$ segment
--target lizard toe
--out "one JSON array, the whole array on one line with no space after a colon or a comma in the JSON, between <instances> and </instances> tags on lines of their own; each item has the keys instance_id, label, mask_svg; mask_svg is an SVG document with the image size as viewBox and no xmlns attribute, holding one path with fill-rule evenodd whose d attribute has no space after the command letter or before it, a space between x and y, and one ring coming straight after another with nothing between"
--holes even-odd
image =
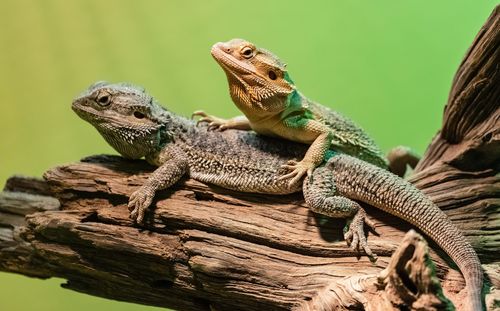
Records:
<instances>
[{"instance_id":1,"label":"lizard toe","mask_svg":"<svg viewBox=\"0 0 500 311\"><path fill-rule=\"evenodd\" d=\"M224 131L230 127L226 124L221 124L220 126L219 124L218 131Z\"/></svg>"},{"instance_id":2,"label":"lizard toe","mask_svg":"<svg viewBox=\"0 0 500 311\"><path fill-rule=\"evenodd\" d=\"M198 111L194 111L191 116L191 120L192 119L196 116L207 117L208 115L202 110L196 110Z\"/></svg>"},{"instance_id":3,"label":"lizard toe","mask_svg":"<svg viewBox=\"0 0 500 311\"><path fill-rule=\"evenodd\" d=\"M376 233L377 233L376 229L376 225L374 221L367 217L365 217L364 222L370 229L372 231Z\"/></svg>"},{"instance_id":4,"label":"lizard toe","mask_svg":"<svg viewBox=\"0 0 500 311\"><path fill-rule=\"evenodd\" d=\"M129 217L129 218L135 221L137 218L138 212L138 208L136 207L130 212Z\"/></svg>"},{"instance_id":5,"label":"lizard toe","mask_svg":"<svg viewBox=\"0 0 500 311\"><path fill-rule=\"evenodd\" d=\"M346 242L348 245L349 247L351 244L353 239L353 235L352 231L348 231L344 230L344 238Z\"/></svg>"},{"instance_id":6,"label":"lizard toe","mask_svg":"<svg viewBox=\"0 0 500 311\"><path fill-rule=\"evenodd\" d=\"M144 217L145 211L145 209L140 205L136 205L134 209L130 212L129 218L133 220L137 223L142 223Z\"/></svg>"},{"instance_id":7,"label":"lizard toe","mask_svg":"<svg viewBox=\"0 0 500 311\"><path fill-rule=\"evenodd\" d=\"M368 245L364 230L364 224L367 223L372 229L374 225L373 221L367 219L364 210L360 209L356 213L352 220L347 223L344 229L344 237L348 245L354 250L358 250L363 249L363 250L372 262L377 261L377 256L373 253Z\"/></svg>"},{"instance_id":8,"label":"lizard toe","mask_svg":"<svg viewBox=\"0 0 500 311\"><path fill-rule=\"evenodd\" d=\"M350 248L354 251L359 251L359 237L357 233L355 232L353 235L352 240L350 246Z\"/></svg>"},{"instance_id":9,"label":"lizard toe","mask_svg":"<svg viewBox=\"0 0 500 311\"><path fill-rule=\"evenodd\" d=\"M281 180L279 181L287 179L292 178L295 176L296 176L297 173L294 171L293 171L289 173L279 177L278 180Z\"/></svg>"},{"instance_id":10,"label":"lizard toe","mask_svg":"<svg viewBox=\"0 0 500 311\"><path fill-rule=\"evenodd\" d=\"M310 183L312 181L314 168L309 168L307 171L307 176L309 180Z\"/></svg>"},{"instance_id":11,"label":"lizard toe","mask_svg":"<svg viewBox=\"0 0 500 311\"><path fill-rule=\"evenodd\" d=\"M144 210L140 208L139 209L137 214L136 221L139 225L140 224L143 222L144 216Z\"/></svg>"},{"instance_id":12,"label":"lizard toe","mask_svg":"<svg viewBox=\"0 0 500 311\"><path fill-rule=\"evenodd\" d=\"M217 130L217 128L221 125L214 121L208 120L205 122L209 122L208 126L208 130L215 131L213 130Z\"/></svg>"},{"instance_id":13,"label":"lizard toe","mask_svg":"<svg viewBox=\"0 0 500 311\"><path fill-rule=\"evenodd\" d=\"M287 170L288 171L293 171L295 167L296 166L292 165L284 164L286 165L282 165L281 168L283 168Z\"/></svg>"},{"instance_id":14,"label":"lizard toe","mask_svg":"<svg viewBox=\"0 0 500 311\"><path fill-rule=\"evenodd\" d=\"M131 213L134 209L135 210L138 199L137 192L135 192L130 196L128 204L128 209Z\"/></svg>"},{"instance_id":15,"label":"lizard toe","mask_svg":"<svg viewBox=\"0 0 500 311\"><path fill-rule=\"evenodd\" d=\"M208 127L210 128L210 126L214 124L214 122L212 118L208 117L204 117L200 118L197 122L197 124L204 123L208 123Z\"/></svg>"},{"instance_id":16,"label":"lizard toe","mask_svg":"<svg viewBox=\"0 0 500 311\"><path fill-rule=\"evenodd\" d=\"M141 223L144 217L145 212L152 202L153 196L154 196L149 189L143 187L133 193L130 197L128 205L128 208L130 212L130 218L134 220L138 223Z\"/></svg>"},{"instance_id":17,"label":"lizard toe","mask_svg":"<svg viewBox=\"0 0 500 311\"><path fill-rule=\"evenodd\" d=\"M301 170L296 173L295 177L294 177L290 180L289 185L290 187L294 185L300 181L304 176L306 172L305 172L302 170Z\"/></svg>"}]
</instances>

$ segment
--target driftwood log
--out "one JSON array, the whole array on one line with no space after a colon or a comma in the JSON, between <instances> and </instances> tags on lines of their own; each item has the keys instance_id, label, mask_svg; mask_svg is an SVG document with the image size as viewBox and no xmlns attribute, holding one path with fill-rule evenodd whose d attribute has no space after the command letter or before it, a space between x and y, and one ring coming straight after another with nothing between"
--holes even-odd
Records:
<instances>
[{"instance_id":1,"label":"driftwood log","mask_svg":"<svg viewBox=\"0 0 500 311\"><path fill-rule=\"evenodd\" d=\"M305 206L301 195L271 196L238 193L186 179L171 189L159 193L145 225L141 228L130 221L126 205L129 193L144 182L152 168L142 161L128 161L116 156L94 156L73 164L59 166L46 172L43 180L16 176L9 179L0 198L0 270L41 278L58 277L66 279L65 288L107 298L184 310L340 310L349 309L384 310L435 310L459 308L465 295L463 279L451 260L430 241L431 252L422 237L410 229L411 225L368 206L369 217L375 221L378 234L368 233L369 244L379 257L375 264L348 247L341 236L344 221L324 218L311 213ZM445 110L442 129L434 138L410 180L436 202L465 234L476 249L485 270L486 284L484 289L488 310L500 309L500 107L500 10L498 6L475 38L456 74Z\"/></svg>"}]
</instances>

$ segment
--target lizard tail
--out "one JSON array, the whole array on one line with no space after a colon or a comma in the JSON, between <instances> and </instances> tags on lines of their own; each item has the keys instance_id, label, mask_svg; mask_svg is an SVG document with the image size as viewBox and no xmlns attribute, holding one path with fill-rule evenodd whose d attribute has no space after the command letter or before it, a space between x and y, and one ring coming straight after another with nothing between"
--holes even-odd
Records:
<instances>
[{"instance_id":1,"label":"lizard tail","mask_svg":"<svg viewBox=\"0 0 500 311\"><path fill-rule=\"evenodd\" d=\"M368 163L346 155L337 154L329 162L334 173L336 187L340 194L372 205L409 222L421 230L438 244L451 258L457 264L465 279L468 297L466 310L471 311L483 310L481 294L483 283L483 273L479 259L473 248L459 230L441 210L425 195L413 185L391 173Z\"/></svg>"}]
</instances>

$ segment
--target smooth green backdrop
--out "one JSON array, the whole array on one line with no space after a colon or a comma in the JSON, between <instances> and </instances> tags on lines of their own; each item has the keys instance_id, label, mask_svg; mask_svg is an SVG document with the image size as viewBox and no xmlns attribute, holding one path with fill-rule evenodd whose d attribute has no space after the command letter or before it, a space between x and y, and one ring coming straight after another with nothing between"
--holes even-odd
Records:
<instances>
[{"instance_id":1,"label":"smooth green backdrop","mask_svg":"<svg viewBox=\"0 0 500 311\"><path fill-rule=\"evenodd\" d=\"M38 176L50 167L96 153L114 153L90 126L77 118L70 108L71 99L96 80L129 81L143 85L167 107L181 114L188 115L194 110L203 109L222 116L231 116L237 113L228 96L225 76L210 56L209 49L214 42L240 37L250 40L274 52L287 62L291 76L304 94L347 115L364 127L385 150L399 144L409 145L421 154L439 127L451 80L467 48L497 1L347 1L189 1L1 0L0 9L0 186L13 173ZM101 299L65 290L58 286L63 280L40 281L10 274L0 273L0 310L144 310L153 308Z\"/></svg>"}]
</instances>

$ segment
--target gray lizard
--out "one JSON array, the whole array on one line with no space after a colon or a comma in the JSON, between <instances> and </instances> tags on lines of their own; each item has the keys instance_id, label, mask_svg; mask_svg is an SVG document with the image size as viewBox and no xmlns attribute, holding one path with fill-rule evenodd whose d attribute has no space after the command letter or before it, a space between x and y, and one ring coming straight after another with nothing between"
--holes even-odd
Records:
<instances>
[{"instance_id":1,"label":"gray lizard","mask_svg":"<svg viewBox=\"0 0 500 311\"><path fill-rule=\"evenodd\" d=\"M284 166L288 161L303 157L309 146L275 138L260 136L252 132L236 130L218 131L209 131L207 126L196 126L195 122L177 115L163 108L141 88L126 84L111 84L100 82L93 85L73 102L72 108L81 118L93 125L113 148L126 158L137 159L144 157L150 163L158 167L143 185L130 196L129 203L130 217L141 224L145 212L152 202L156 191L170 187L184 175L200 181L239 191L270 194L286 194L302 191L307 205L316 213L336 218L348 218L344 239L355 249L363 248L368 256L375 258L367 243L363 227L364 223L371 224L366 218L366 213L357 201L365 202L391 214L395 215L414 225L437 243L457 264L465 278L468 296L468 310L481 310L482 268L474 250L457 228L433 202L411 184L386 170L348 155L330 150L326 156L326 161L315 169L311 177L292 184L279 177L286 173Z\"/></svg>"}]
</instances>

